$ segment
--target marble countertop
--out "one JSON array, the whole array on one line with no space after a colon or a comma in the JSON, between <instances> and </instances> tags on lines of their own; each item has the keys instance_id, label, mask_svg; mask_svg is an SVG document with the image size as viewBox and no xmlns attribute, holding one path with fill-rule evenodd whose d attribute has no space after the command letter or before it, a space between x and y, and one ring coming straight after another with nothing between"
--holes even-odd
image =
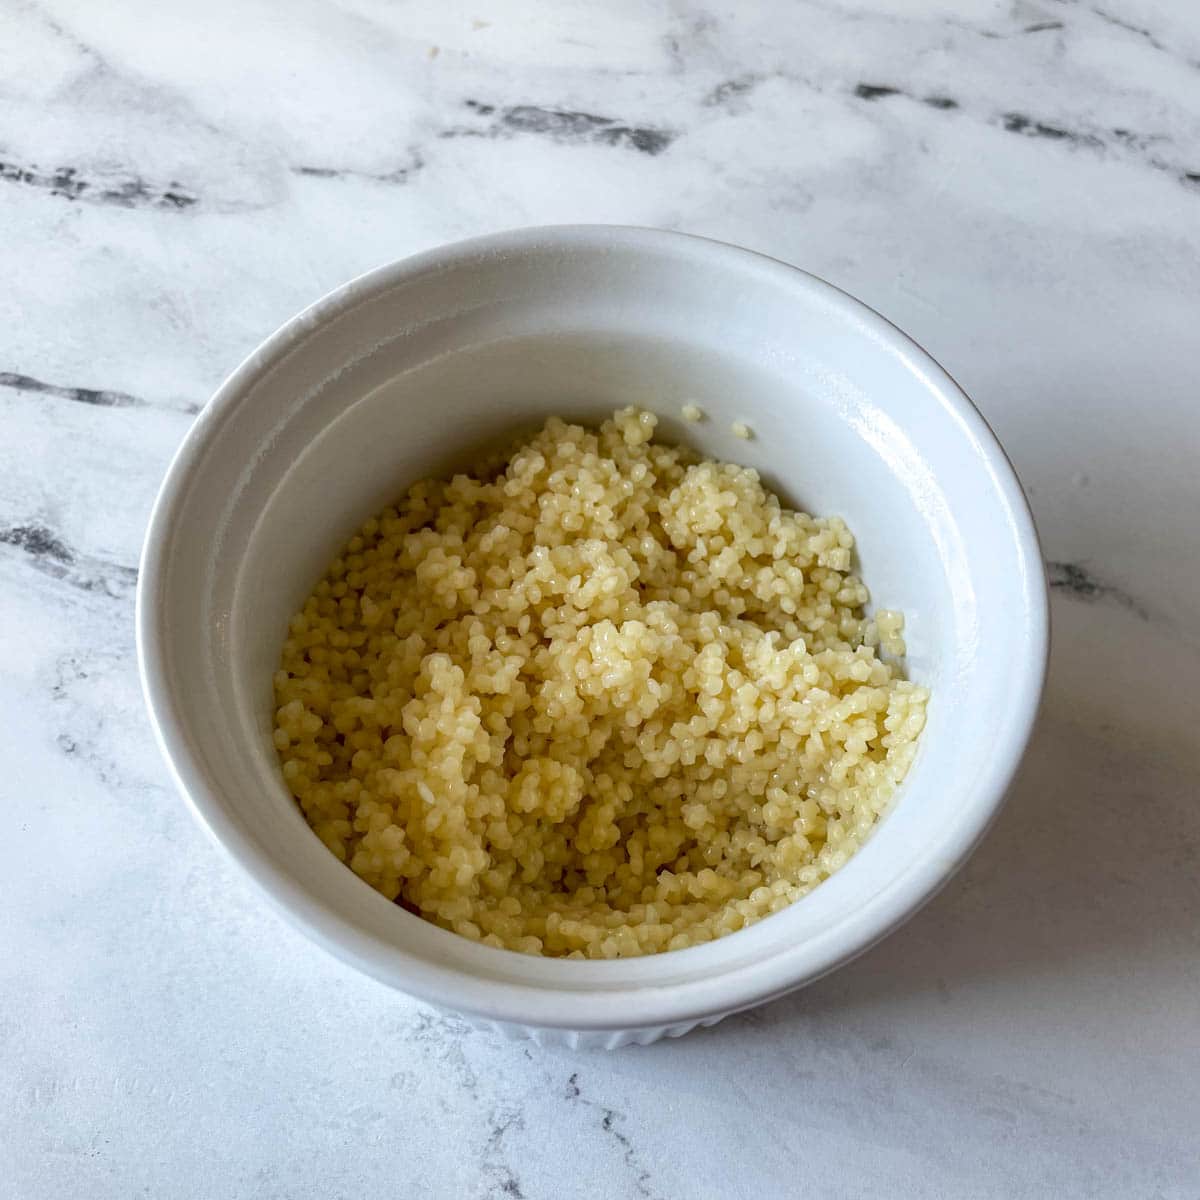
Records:
<instances>
[{"instance_id":1,"label":"marble countertop","mask_svg":"<svg viewBox=\"0 0 1200 1200\"><path fill-rule=\"evenodd\" d=\"M546 1197L1200 1197L1200 482L1200 8L1164 0L800 0L796 3L306 0L122 1L12 0L0 8L0 429L0 737L6 769L0 851L0 1174L17 1197ZM505 1043L388 991L326 957L274 915L200 832L171 788L142 712L131 631L137 556L151 500L173 450L222 376L286 317L356 272L447 240L516 225L569 220L668 226L742 243L805 266L863 298L919 339L962 382L1001 436L1030 492L1049 561L1056 638L1044 716L1008 809L966 870L911 924L857 962L801 994L679 1041L598 1056Z\"/></svg>"}]
</instances>

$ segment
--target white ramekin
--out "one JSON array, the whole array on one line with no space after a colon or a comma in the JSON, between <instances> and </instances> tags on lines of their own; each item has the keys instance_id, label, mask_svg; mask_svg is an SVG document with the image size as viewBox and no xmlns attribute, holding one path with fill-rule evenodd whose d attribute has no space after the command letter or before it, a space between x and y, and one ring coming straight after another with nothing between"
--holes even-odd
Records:
<instances>
[{"instance_id":1,"label":"white ramekin","mask_svg":"<svg viewBox=\"0 0 1200 1200\"><path fill-rule=\"evenodd\" d=\"M803 986L862 952L925 903L967 857L1000 807L1035 720L1047 657L1047 603L1036 534L1016 477L992 433L959 388L919 347L870 309L809 274L738 248L672 233L617 227L560 227L514 231L438 249L354 279L288 322L232 374L194 424L167 473L148 528L137 595L137 641L147 705L167 762L199 820L287 915L327 949L387 984L511 1034L577 1046L614 1046L676 1035ZM630 402L660 413L662 436L688 438L709 454L751 464L795 503L817 513L843 515L858 538L862 570L877 604L906 612L910 675L933 690L919 756L904 787L872 838L841 872L791 908L714 944L640 959L584 962L532 958L481 946L432 926L386 901L339 863L310 832L282 783L272 745L272 676L287 621L350 532L415 478L469 460L483 447L550 414L595 420ZM679 417L684 402L699 403L709 419L689 427ZM731 435L734 420L747 421L756 435L748 443Z\"/></svg>"}]
</instances>

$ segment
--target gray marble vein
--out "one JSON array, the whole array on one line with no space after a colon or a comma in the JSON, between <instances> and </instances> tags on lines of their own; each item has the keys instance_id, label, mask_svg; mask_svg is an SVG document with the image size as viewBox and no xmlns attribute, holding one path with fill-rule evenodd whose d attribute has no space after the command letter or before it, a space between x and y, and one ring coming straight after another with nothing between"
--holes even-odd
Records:
<instances>
[{"instance_id":1,"label":"gray marble vein","mask_svg":"<svg viewBox=\"0 0 1200 1200\"><path fill-rule=\"evenodd\" d=\"M0 10L0 429L0 627L5 631L0 736L7 751L0 860L0 1173L6 1198L446 1196L450 1198L1023 1197L1200 1197L1200 635L1197 349L1200 326L1200 8L1164 0L753 0L735 5L342 0L296 5L15 0ZM738 242L804 266L862 297L928 346L973 396L1006 445L1030 494L1046 550L1056 638L1044 715L1009 805L972 862L920 916L861 959L803 993L679 1041L603 1056L514 1045L403 998L334 963L276 917L198 830L171 786L142 713L131 628L138 552L158 480L203 401L253 346L311 299L365 269L442 242L510 226L569 220L661 225Z\"/></svg>"}]
</instances>

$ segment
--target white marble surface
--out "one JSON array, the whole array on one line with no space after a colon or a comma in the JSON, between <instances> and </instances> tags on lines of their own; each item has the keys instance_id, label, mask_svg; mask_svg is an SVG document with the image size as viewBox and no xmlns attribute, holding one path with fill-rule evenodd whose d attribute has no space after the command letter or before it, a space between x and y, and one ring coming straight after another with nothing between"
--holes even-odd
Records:
<instances>
[{"instance_id":1,"label":"white marble surface","mask_svg":"<svg viewBox=\"0 0 1200 1200\"><path fill-rule=\"evenodd\" d=\"M304 0L6 1L0 5L0 596L3 793L0 881L0 1193L17 1198L232 1197L990 1197L1200 1197L1200 588L1200 395L1200 9L1168 0L802 0L796 3ZM366 268L440 242L503 227L561 220L665 225L740 242L802 264L862 297L915 335L955 374L999 431L1032 495L1054 581L1056 641L1044 719L1008 810L966 871L910 925L855 964L800 995L678 1042L597 1057L502 1043L385 990L330 960L271 914L200 833L171 789L142 714L131 631L135 565L149 504L170 455L214 385L268 331L321 292Z\"/></svg>"}]
</instances>

